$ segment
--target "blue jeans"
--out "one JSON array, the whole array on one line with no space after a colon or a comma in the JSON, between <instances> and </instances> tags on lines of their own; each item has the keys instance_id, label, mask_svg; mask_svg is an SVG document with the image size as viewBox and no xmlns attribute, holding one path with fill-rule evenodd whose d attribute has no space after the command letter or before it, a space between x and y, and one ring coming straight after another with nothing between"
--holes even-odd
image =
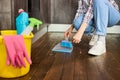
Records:
<instances>
[{"instance_id":1,"label":"blue jeans","mask_svg":"<svg viewBox=\"0 0 120 80\"><path fill-rule=\"evenodd\" d=\"M82 24L83 19L85 15L86 14L81 14L79 17L74 20L73 24L76 30L78 30L79 29L81 24ZM88 34L92 32L93 24L93 19L92 19L89 24L85 30L85 34L86 33Z\"/></svg>"},{"instance_id":2,"label":"blue jeans","mask_svg":"<svg viewBox=\"0 0 120 80\"><path fill-rule=\"evenodd\" d=\"M94 14L94 18L96 30L96 34L101 35L106 35L107 29L107 27L110 27L116 24L120 21L120 12L114 8L112 4L107 0L93 0L94 2L93 1Z\"/></svg>"},{"instance_id":3,"label":"blue jeans","mask_svg":"<svg viewBox=\"0 0 120 80\"><path fill-rule=\"evenodd\" d=\"M107 29L107 27L111 27L116 24L120 21L120 12L114 8L112 4L107 0L93 0L93 13L94 11L93 16L94 20L92 19L89 24L85 31L91 30L92 28L92 24L94 23L96 30L96 34L101 35L106 35ZM78 30L79 29L82 22L85 14L80 15L76 20L75 19L73 23L76 30Z\"/></svg>"}]
</instances>

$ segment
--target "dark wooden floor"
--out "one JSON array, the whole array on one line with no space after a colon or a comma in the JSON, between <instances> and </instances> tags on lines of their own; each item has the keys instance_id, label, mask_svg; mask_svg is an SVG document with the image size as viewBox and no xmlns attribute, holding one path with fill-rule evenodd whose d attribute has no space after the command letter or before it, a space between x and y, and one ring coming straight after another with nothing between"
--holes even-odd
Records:
<instances>
[{"instance_id":1,"label":"dark wooden floor","mask_svg":"<svg viewBox=\"0 0 120 80\"><path fill-rule=\"evenodd\" d=\"M26 75L22 77L14 79L4 79L0 78L0 80L120 80L120 35L108 35L107 38L107 53L103 55L99 56L92 56L87 54L87 53L89 49L88 43L90 39L90 37L86 36L83 38L81 43L79 44L74 44L74 48L72 54L55 53L51 52L51 49L59 42L63 39L63 33L47 33L35 43L32 46L32 58L33 64L31 65L31 69L29 73Z\"/></svg>"}]
</instances>

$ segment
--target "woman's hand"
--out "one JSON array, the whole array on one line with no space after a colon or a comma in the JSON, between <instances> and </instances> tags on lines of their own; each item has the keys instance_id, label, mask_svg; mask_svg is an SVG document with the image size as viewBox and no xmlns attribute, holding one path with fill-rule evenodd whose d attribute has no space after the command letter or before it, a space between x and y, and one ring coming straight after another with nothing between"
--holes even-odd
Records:
<instances>
[{"instance_id":1,"label":"woman's hand","mask_svg":"<svg viewBox=\"0 0 120 80\"><path fill-rule=\"evenodd\" d=\"M85 30L87 26L87 24L83 22L76 34L73 36L73 43L80 43L82 37Z\"/></svg>"},{"instance_id":2,"label":"woman's hand","mask_svg":"<svg viewBox=\"0 0 120 80\"><path fill-rule=\"evenodd\" d=\"M81 33L76 33L73 37L73 43L80 43L81 39L83 34Z\"/></svg>"},{"instance_id":3,"label":"woman's hand","mask_svg":"<svg viewBox=\"0 0 120 80\"><path fill-rule=\"evenodd\" d=\"M72 24L69 29L68 27L68 29L64 34L64 38L67 39L69 38L74 27L73 26Z\"/></svg>"}]
</instances>

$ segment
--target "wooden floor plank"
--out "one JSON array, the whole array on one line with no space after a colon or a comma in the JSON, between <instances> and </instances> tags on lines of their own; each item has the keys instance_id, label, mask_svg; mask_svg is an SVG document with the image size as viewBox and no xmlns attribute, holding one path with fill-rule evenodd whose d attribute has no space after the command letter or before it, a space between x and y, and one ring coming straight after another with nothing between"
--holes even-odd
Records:
<instances>
[{"instance_id":1,"label":"wooden floor plank","mask_svg":"<svg viewBox=\"0 0 120 80\"><path fill-rule=\"evenodd\" d=\"M112 36L109 35L107 38L107 54L111 53L111 54L116 60L120 62L120 58L119 60L120 56L119 58L120 54L120 37ZM108 44L109 44L109 45L108 46Z\"/></svg>"},{"instance_id":2,"label":"wooden floor plank","mask_svg":"<svg viewBox=\"0 0 120 80\"><path fill-rule=\"evenodd\" d=\"M48 48L48 52L45 54L47 54L45 58L40 62L37 68L39 69L36 69L35 75L34 73L31 79L34 80L32 79L36 78L36 80L43 80L45 76L51 67L53 63L55 58L55 54L52 53L50 48L49 50ZM53 47L52 45L51 48ZM54 44L53 43L53 45L54 45ZM51 56L51 54L52 54L52 55Z\"/></svg>"},{"instance_id":3,"label":"wooden floor plank","mask_svg":"<svg viewBox=\"0 0 120 80\"><path fill-rule=\"evenodd\" d=\"M88 80L103 80L97 68L97 66L95 62L94 57L88 57L90 58L86 58L85 61L85 66L83 67L86 67L87 77L86 75L87 79Z\"/></svg>"},{"instance_id":4,"label":"wooden floor plank","mask_svg":"<svg viewBox=\"0 0 120 80\"><path fill-rule=\"evenodd\" d=\"M74 80L87 80L87 76L86 78L87 75L85 66L84 57L85 59L85 54L81 49L80 47L76 46L74 46L73 54L74 58Z\"/></svg>"},{"instance_id":5,"label":"wooden floor plank","mask_svg":"<svg viewBox=\"0 0 120 80\"><path fill-rule=\"evenodd\" d=\"M42 40L42 43L40 45L39 42L37 42L38 44L35 45L38 46L38 47L32 49L32 52L33 54L32 54L32 60L33 60L33 63L39 63L39 61L41 61L41 59L43 59L46 54L47 50L50 49L51 45L47 45L50 43L47 39ZM46 37L47 38L47 37ZM39 46L38 46L39 45Z\"/></svg>"},{"instance_id":6,"label":"wooden floor plank","mask_svg":"<svg viewBox=\"0 0 120 80\"><path fill-rule=\"evenodd\" d=\"M73 79L74 75L74 60L72 55L70 54L66 54L65 57L65 59L63 67L63 72L60 80L75 80Z\"/></svg>"},{"instance_id":7,"label":"wooden floor plank","mask_svg":"<svg viewBox=\"0 0 120 80\"><path fill-rule=\"evenodd\" d=\"M54 62L51 68L46 75L44 79L45 80L60 80L61 76L63 73L63 69L65 57L65 54L64 54L58 53L60 54L56 54Z\"/></svg>"},{"instance_id":8,"label":"wooden floor plank","mask_svg":"<svg viewBox=\"0 0 120 80\"><path fill-rule=\"evenodd\" d=\"M53 55L51 56L46 57L43 61L42 59L42 62L37 66L39 67L35 67L39 69L36 69L35 73L33 74L31 80L34 80L32 79L36 78L36 80L43 80L45 76L51 67L53 62L54 62L54 56Z\"/></svg>"},{"instance_id":9,"label":"wooden floor plank","mask_svg":"<svg viewBox=\"0 0 120 80\"><path fill-rule=\"evenodd\" d=\"M119 73L120 75L120 63L117 61L116 60L114 57L109 54L107 54L105 55L100 58L96 59L96 60L99 66L100 64L104 70L104 71L108 72L105 74L108 74L110 78L114 79L115 80L119 80L120 78Z\"/></svg>"}]
</instances>

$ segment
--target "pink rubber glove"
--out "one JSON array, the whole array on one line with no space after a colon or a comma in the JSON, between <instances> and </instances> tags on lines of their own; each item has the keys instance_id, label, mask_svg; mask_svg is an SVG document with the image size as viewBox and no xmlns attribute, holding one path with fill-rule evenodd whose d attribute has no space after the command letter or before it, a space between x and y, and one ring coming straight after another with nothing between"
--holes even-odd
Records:
<instances>
[{"instance_id":1,"label":"pink rubber glove","mask_svg":"<svg viewBox=\"0 0 120 80\"><path fill-rule=\"evenodd\" d=\"M3 36L4 41L5 43L7 54L7 62L6 60L7 65L8 65L12 64L15 68L16 66L15 61L16 53L13 43L13 41L12 36Z\"/></svg>"},{"instance_id":2,"label":"pink rubber glove","mask_svg":"<svg viewBox=\"0 0 120 80\"><path fill-rule=\"evenodd\" d=\"M22 66L26 67L26 65L24 61L24 56L30 65L32 62L29 56L28 55L27 51L26 50L25 43L24 45L24 40L23 36L17 35L14 36L6 36L2 37L4 38L5 45L6 43L7 55L7 65L10 65L11 64L15 67L22 67Z\"/></svg>"},{"instance_id":3,"label":"pink rubber glove","mask_svg":"<svg viewBox=\"0 0 120 80\"><path fill-rule=\"evenodd\" d=\"M17 54L16 59L17 60L15 60L17 65L20 67L24 66L25 68L26 66L24 59L25 57L27 61L29 64L32 64L32 62L29 56L28 55L25 45L23 36L22 35L18 35L14 37L14 46Z\"/></svg>"}]
</instances>

